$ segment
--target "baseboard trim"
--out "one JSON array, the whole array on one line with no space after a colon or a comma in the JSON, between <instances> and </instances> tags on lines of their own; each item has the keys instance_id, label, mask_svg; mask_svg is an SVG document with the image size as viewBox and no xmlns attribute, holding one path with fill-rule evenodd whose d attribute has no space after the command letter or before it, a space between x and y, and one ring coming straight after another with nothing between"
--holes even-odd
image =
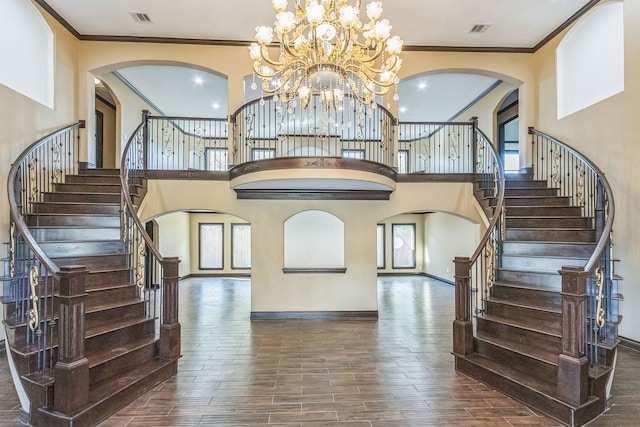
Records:
<instances>
[{"instance_id":1,"label":"baseboard trim","mask_svg":"<svg viewBox=\"0 0 640 427\"><path fill-rule=\"evenodd\" d=\"M620 345L632 349L636 351L640 351L640 342L638 341L627 338L620 336L619 335Z\"/></svg>"},{"instance_id":2,"label":"baseboard trim","mask_svg":"<svg viewBox=\"0 0 640 427\"><path fill-rule=\"evenodd\" d=\"M251 312L251 320L378 320L378 311L306 311L304 312Z\"/></svg>"},{"instance_id":3,"label":"baseboard trim","mask_svg":"<svg viewBox=\"0 0 640 427\"><path fill-rule=\"evenodd\" d=\"M421 275L447 284L453 286L455 286L455 282L450 280L446 279L433 275L426 273L422 273Z\"/></svg>"}]
</instances>

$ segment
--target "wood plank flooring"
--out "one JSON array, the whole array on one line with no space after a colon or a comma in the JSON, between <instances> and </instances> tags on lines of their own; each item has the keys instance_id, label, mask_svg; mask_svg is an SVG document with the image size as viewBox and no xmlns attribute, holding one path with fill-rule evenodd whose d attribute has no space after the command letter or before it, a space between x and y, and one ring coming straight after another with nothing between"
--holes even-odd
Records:
<instances>
[{"instance_id":1,"label":"wood plank flooring","mask_svg":"<svg viewBox=\"0 0 640 427\"><path fill-rule=\"evenodd\" d=\"M104 422L99 427L178 426L343 426L347 427L418 426L557 426L556 422L468 377L455 372L451 352L454 287L427 278L411 277L379 278L379 320L359 320L250 321L250 283L248 279L188 279L180 283L180 321L182 325L182 356L178 375L158 386ZM638 426L640 413L640 352L621 346L610 410L592 422L590 426ZM4 386L0 392L0 426L20 426L17 397L11 387ZM5 357L0 358L0 381L9 385L9 371Z\"/></svg>"}]
</instances>

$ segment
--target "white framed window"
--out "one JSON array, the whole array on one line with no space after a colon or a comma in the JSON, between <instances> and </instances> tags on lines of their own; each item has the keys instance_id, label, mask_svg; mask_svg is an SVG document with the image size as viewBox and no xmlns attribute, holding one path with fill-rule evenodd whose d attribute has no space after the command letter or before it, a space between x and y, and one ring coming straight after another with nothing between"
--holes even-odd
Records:
<instances>
[{"instance_id":1,"label":"white framed window","mask_svg":"<svg viewBox=\"0 0 640 427\"><path fill-rule=\"evenodd\" d=\"M416 224L392 224L392 238L393 246L392 267L395 269L412 268L416 267Z\"/></svg>"},{"instance_id":2,"label":"white framed window","mask_svg":"<svg viewBox=\"0 0 640 427\"><path fill-rule=\"evenodd\" d=\"M224 269L224 224L220 223L199 223L199 270L218 269Z\"/></svg>"},{"instance_id":3,"label":"white framed window","mask_svg":"<svg viewBox=\"0 0 640 427\"><path fill-rule=\"evenodd\" d=\"M231 269L251 269L251 228L250 224L231 224L231 250L232 254L231 261Z\"/></svg>"},{"instance_id":4,"label":"white framed window","mask_svg":"<svg viewBox=\"0 0 640 427\"><path fill-rule=\"evenodd\" d=\"M386 267L385 246L386 245L385 238L385 224L377 224L377 269L383 269Z\"/></svg>"},{"instance_id":5,"label":"white framed window","mask_svg":"<svg viewBox=\"0 0 640 427\"><path fill-rule=\"evenodd\" d=\"M342 150L341 154L343 158L349 158L365 160L365 150L363 149L342 149Z\"/></svg>"},{"instance_id":6,"label":"white framed window","mask_svg":"<svg viewBox=\"0 0 640 427\"><path fill-rule=\"evenodd\" d=\"M252 160L254 161L259 160L270 159L275 158L276 154L276 149L274 148L252 148L251 152Z\"/></svg>"}]
</instances>

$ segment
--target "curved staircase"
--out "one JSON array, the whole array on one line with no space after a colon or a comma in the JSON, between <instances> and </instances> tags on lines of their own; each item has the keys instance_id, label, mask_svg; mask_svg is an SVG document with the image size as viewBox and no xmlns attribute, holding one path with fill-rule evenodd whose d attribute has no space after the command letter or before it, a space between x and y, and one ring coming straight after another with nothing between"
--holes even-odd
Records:
<instances>
[{"instance_id":1,"label":"curved staircase","mask_svg":"<svg viewBox=\"0 0 640 427\"><path fill-rule=\"evenodd\" d=\"M619 319L616 315L608 316L605 328L609 329L608 338L596 343L597 362L585 369L586 357L571 365L568 384L559 364L565 363L563 356L563 334L567 334L569 328L563 325L563 278L561 270L582 270L596 249L598 241L592 218L583 217L582 207L572 205L572 198L558 195L559 189L547 187L547 180L535 180L528 174L507 175L505 180L503 237L495 277L487 289L487 297L483 307L476 314L472 347L467 354L456 354L456 369L484 382L565 424L573 426L582 425L604 411L607 397L606 385L613 369ZM495 205L493 188L483 188L478 186L475 193L491 216ZM571 381L587 381L577 400L566 399L576 390L562 390L574 385ZM612 297L616 302L622 298L616 293L618 276L612 282L614 290ZM592 324L588 319L584 326L587 342ZM581 380L581 371L586 371Z\"/></svg>"},{"instance_id":2,"label":"curved staircase","mask_svg":"<svg viewBox=\"0 0 640 427\"><path fill-rule=\"evenodd\" d=\"M158 336L158 312L149 312L150 302L162 299L159 284L146 281L144 286L137 286L131 266L131 250L124 240L121 210L121 182L119 170L81 169L77 175L67 174L63 183L57 183L36 202L32 203L31 212L23 217L28 230L45 256L60 269L53 278L41 272L35 287L38 291L39 323L32 332L25 311L30 308L31 296L23 290L29 270L17 268L10 283L10 292L5 291L5 326L8 346L30 404L27 420L33 426L93 426L177 372L177 354L161 355L161 340ZM14 256L28 253L25 242L16 234ZM80 338L73 334L83 329L84 333ZM60 340L65 340L64 350L60 350ZM31 264L40 265L33 256ZM145 190L141 187L135 187L139 193Z\"/></svg>"}]
</instances>

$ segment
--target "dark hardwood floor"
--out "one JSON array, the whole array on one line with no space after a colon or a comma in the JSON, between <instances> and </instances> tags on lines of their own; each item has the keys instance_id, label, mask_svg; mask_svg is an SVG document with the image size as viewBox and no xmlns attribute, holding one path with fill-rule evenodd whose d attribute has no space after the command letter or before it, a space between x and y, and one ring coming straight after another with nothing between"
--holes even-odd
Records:
<instances>
[{"instance_id":1,"label":"dark hardwood floor","mask_svg":"<svg viewBox=\"0 0 640 427\"><path fill-rule=\"evenodd\" d=\"M180 283L180 321L182 325L182 356L178 375L155 388L104 422L99 427L170 426L212 425L227 426L257 425L374 427L383 426L556 426L556 422L532 411L523 405L455 371L451 354L453 307L453 287L430 279L411 277L379 278L379 320L250 321L250 283L248 279L188 279ZM620 346L618 364L609 411L592 422L589 426L640 426L640 352ZM10 383L8 364L2 353L0 365L0 426L19 426L17 397Z\"/></svg>"}]
</instances>

